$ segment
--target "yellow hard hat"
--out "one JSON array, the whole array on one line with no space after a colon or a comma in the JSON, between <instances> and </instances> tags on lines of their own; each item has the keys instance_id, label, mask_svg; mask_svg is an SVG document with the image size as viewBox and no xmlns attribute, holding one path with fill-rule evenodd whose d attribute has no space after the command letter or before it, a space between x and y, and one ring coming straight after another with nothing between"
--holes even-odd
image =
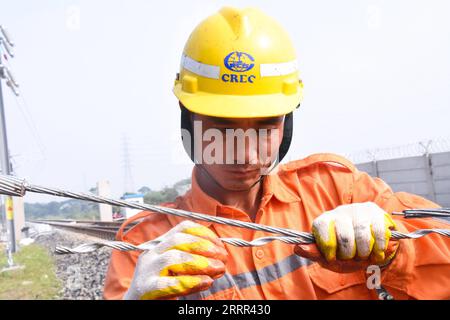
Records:
<instances>
[{"instance_id":1,"label":"yellow hard hat","mask_svg":"<svg viewBox=\"0 0 450 320\"><path fill-rule=\"evenodd\" d=\"M288 34L274 19L255 8L240 9L225 7L216 13L207 18L197 26L191 34L185 46L181 61L180 71L175 81L173 91L181 103L192 112L210 116L232 118L269 117L284 115L293 111L301 102L303 94L303 85L299 77L295 50Z\"/></svg>"}]
</instances>

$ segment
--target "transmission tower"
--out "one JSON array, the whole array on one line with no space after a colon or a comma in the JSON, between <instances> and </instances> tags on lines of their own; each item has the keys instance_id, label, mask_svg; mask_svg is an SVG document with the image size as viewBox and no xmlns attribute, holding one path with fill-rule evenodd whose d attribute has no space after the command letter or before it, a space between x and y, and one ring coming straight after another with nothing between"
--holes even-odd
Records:
<instances>
[{"instance_id":1,"label":"transmission tower","mask_svg":"<svg viewBox=\"0 0 450 320\"><path fill-rule=\"evenodd\" d=\"M122 149L123 155L123 160L124 184L124 193L129 192L134 192L134 184L132 172L132 166L130 153L129 144L129 139L125 134L123 137L123 151Z\"/></svg>"}]
</instances>

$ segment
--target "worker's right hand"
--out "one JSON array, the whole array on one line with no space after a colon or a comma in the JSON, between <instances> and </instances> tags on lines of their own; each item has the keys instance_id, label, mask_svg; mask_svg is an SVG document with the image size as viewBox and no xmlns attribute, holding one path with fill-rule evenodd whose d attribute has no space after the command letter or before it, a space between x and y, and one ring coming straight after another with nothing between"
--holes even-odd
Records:
<instances>
[{"instance_id":1,"label":"worker's right hand","mask_svg":"<svg viewBox=\"0 0 450 320\"><path fill-rule=\"evenodd\" d=\"M222 243L213 231L199 224L189 221L183 221L156 240L161 242L153 248L141 254L138 259L135 270L133 279L124 299L170 299L204 290L210 287L214 279L221 277L224 273L227 253Z\"/></svg>"}]
</instances>

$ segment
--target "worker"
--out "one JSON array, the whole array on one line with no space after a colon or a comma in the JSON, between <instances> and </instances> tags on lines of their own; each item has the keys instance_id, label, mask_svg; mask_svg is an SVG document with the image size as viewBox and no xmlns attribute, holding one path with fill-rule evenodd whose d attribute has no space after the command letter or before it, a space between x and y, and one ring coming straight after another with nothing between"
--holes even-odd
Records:
<instances>
[{"instance_id":1,"label":"worker","mask_svg":"<svg viewBox=\"0 0 450 320\"><path fill-rule=\"evenodd\" d=\"M238 247L222 243L219 238L240 238L248 241L273 234L225 225L189 221L178 217L143 211L125 222L117 234L117 240L138 244L155 239L159 242L154 248L144 252L134 251L124 252L113 250L104 288L104 299L378 299L380 292L398 299L450 299L450 239L434 234L414 240L390 240L392 229L407 233L419 229L448 228L448 223L433 218L407 219L391 213L413 208L437 208L437 204L418 196L403 192L394 193L385 182L360 171L349 160L334 154L316 154L284 164L279 163L287 153L292 137L293 113L300 105L303 95L303 84L300 80L294 47L288 35L278 23L256 8L238 9L225 7L199 24L189 37L183 52L180 71L176 77L173 90L180 104L183 145L194 163L191 188L186 194L163 206L272 226L310 232L315 235L315 244L293 245L275 241L261 247ZM233 144L243 131L245 145ZM125 226L136 223L124 233Z\"/></svg>"}]
</instances>

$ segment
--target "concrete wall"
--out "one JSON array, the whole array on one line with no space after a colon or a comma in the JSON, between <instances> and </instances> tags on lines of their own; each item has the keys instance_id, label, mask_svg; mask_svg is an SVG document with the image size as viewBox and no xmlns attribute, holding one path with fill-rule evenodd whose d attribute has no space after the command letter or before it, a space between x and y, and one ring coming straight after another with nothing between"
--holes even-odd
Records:
<instances>
[{"instance_id":1,"label":"concrete wall","mask_svg":"<svg viewBox=\"0 0 450 320\"><path fill-rule=\"evenodd\" d=\"M21 240L23 238L22 229L25 225L24 205L24 201L23 197L13 197L13 205L14 217L15 237L17 242Z\"/></svg>"},{"instance_id":2,"label":"concrete wall","mask_svg":"<svg viewBox=\"0 0 450 320\"><path fill-rule=\"evenodd\" d=\"M450 207L450 152L444 152L442 153L434 153L427 155L397 159L383 160L364 163L356 164L359 170L364 171L375 177L379 177L391 186L394 191L403 191L416 194L436 202L443 207Z\"/></svg>"},{"instance_id":3,"label":"concrete wall","mask_svg":"<svg viewBox=\"0 0 450 320\"><path fill-rule=\"evenodd\" d=\"M112 206L108 204L99 204L100 220L103 221L113 221L112 212ZM97 184L97 195L109 198L111 197L111 190L110 186L109 181L103 180L105 181L98 181Z\"/></svg>"}]
</instances>

